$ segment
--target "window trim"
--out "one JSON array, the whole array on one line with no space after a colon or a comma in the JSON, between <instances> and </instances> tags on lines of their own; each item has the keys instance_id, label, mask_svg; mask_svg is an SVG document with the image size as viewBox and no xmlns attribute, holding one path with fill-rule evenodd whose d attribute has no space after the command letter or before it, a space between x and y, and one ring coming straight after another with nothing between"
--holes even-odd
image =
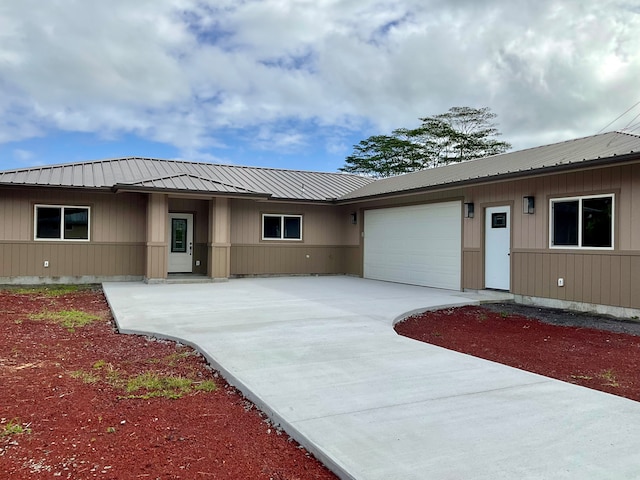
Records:
<instances>
[{"instance_id":1,"label":"window trim","mask_svg":"<svg viewBox=\"0 0 640 480\"><path fill-rule=\"evenodd\" d=\"M34 204L33 217L33 240L39 242L90 242L91 238L91 207L86 205L66 205L44 204ZM41 238L37 237L38 212L38 208L56 208L60 209L60 226L61 238ZM87 238L76 238L70 239L64 238L64 210L67 209L83 209L87 210Z\"/></svg>"},{"instance_id":2,"label":"window trim","mask_svg":"<svg viewBox=\"0 0 640 480\"><path fill-rule=\"evenodd\" d=\"M610 251L615 250L615 220L616 216L615 209L615 193L582 195L567 197L549 198L549 248L560 250L587 250ZM583 200L595 199L598 198L611 198L611 246L607 247L585 246L582 245L583 239ZM553 240L554 233L553 229L554 211L553 207L555 202L567 202L570 201L578 201L578 245L554 245Z\"/></svg>"},{"instance_id":3,"label":"window trim","mask_svg":"<svg viewBox=\"0 0 640 480\"><path fill-rule=\"evenodd\" d=\"M297 242L303 242L303 215L299 214L263 213L261 216L261 241L274 241ZM300 222L300 238L284 238L284 218L298 218ZM264 231L266 217L280 217L280 228L281 233L279 238L265 237L265 229Z\"/></svg>"}]
</instances>

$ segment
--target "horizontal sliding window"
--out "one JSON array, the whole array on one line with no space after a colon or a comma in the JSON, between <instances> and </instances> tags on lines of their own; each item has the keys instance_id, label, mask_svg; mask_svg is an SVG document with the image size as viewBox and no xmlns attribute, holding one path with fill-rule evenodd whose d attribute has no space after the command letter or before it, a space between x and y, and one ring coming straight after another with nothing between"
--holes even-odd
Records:
<instances>
[{"instance_id":1,"label":"horizontal sliding window","mask_svg":"<svg viewBox=\"0 0 640 480\"><path fill-rule=\"evenodd\" d=\"M262 214L262 240L302 240L302 216L300 215Z\"/></svg>"},{"instance_id":2,"label":"horizontal sliding window","mask_svg":"<svg viewBox=\"0 0 640 480\"><path fill-rule=\"evenodd\" d=\"M85 241L89 240L90 211L90 207L75 206L35 205L34 214L34 236L35 240L62 240Z\"/></svg>"},{"instance_id":3,"label":"horizontal sliding window","mask_svg":"<svg viewBox=\"0 0 640 480\"><path fill-rule=\"evenodd\" d=\"M555 248L578 248L601 249L612 249L614 244L614 195L604 195L602 196L592 196L552 199L550 205L550 247Z\"/></svg>"}]
</instances>

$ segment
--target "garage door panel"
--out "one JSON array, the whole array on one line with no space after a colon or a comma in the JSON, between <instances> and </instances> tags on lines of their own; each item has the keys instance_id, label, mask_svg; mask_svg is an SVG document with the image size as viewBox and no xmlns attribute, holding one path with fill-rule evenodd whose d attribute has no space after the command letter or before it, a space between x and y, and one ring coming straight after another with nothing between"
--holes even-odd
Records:
<instances>
[{"instance_id":1,"label":"garage door panel","mask_svg":"<svg viewBox=\"0 0 640 480\"><path fill-rule=\"evenodd\" d=\"M461 202L444 202L436 204L422 205L365 211L364 276L368 278L427 286L454 289L460 289L461 253Z\"/></svg>"}]
</instances>

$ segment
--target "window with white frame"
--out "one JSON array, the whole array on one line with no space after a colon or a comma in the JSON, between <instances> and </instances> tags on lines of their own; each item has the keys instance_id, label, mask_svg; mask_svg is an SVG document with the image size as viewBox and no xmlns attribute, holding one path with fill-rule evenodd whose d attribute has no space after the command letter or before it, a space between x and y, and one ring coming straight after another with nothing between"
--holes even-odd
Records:
<instances>
[{"instance_id":1,"label":"window with white frame","mask_svg":"<svg viewBox=\"0 0 640 480\"><path fill-rule=\"evenodd\" d=\"M89 241L90 223L90 207L81 206L34 205L34 240L54 240L85 241Z\"/></svg>"},{"instance_id":2,"label":"window with white frame","mask_svg":"<svg viewBox=\"0 0 640 480\"><path fill-rule=\"evenodd\" d=\"M614 241L614 194L604 195L585 196L554 199L550 199L550 244L551 248L613 249Z\"/></svg>"},{"instance_id":3,"label":"window with white frame","mask_svg":"<svg viewBox=\"0 0 640 480\"><path fill-rule=\"evenodd\" d=\"M262 214L262 240L289 240L298 241L302 240L302 215L270 214Z\"/></svg>"}]
</instances>

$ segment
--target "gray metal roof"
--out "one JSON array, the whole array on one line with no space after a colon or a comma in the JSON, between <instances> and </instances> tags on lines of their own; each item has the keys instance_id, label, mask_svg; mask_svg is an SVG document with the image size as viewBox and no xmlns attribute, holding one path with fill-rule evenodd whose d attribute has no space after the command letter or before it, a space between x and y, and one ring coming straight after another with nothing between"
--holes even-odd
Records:
<instances>
[{"instance_id":1,"label":"gray metal roof","mask_svg":"<svg viewBox=\"0 0 640 480\"><path fill-rule=\"evenodd\" d=\"M340 197L373 181L369 178L345 174L275 169L142 158L122 158L4 171L0 172L0 185L50 186L56 187L95 188L101 189L180 192L258 196L290 200L323 201Z\"/></svg>"},{"instance_id":2,"label":"gray metal roof","mask_svg":"<svg viewBox=\"0 0 640 480\"><path fill-rule=\"evenodd\" d=\"M543 173L545 169L562 168L562 166L580 166L606 159L612 162L630 154L640 154L640 136L621 132L610 132L578 139L507 153L383 179L365 185L342 196L339 200L344 201L375 197L411 191L492 179L502 176L528 175Z\"/></svg>"},{"instance_id":3,"label":"gray metal roof","mask_svg":"<svg viewBox=\"0 0 640 480\"><path fill-rule=\"evenodd\" d=\"M640 136L621 132L610 132L601 134L421 171L375 181L371 178L345 174L250 167L143 158L125 158L46 166L0 172L0 185L51 186L136 191L156 191L249 196L286 200L311 201L337 200L341 202L355 201L368 198L498 179L502 177L539 174L552 169L593 165L599 162L614 162L630 158L630 153L640 159Z\"/></svg>"}]
</instances>

